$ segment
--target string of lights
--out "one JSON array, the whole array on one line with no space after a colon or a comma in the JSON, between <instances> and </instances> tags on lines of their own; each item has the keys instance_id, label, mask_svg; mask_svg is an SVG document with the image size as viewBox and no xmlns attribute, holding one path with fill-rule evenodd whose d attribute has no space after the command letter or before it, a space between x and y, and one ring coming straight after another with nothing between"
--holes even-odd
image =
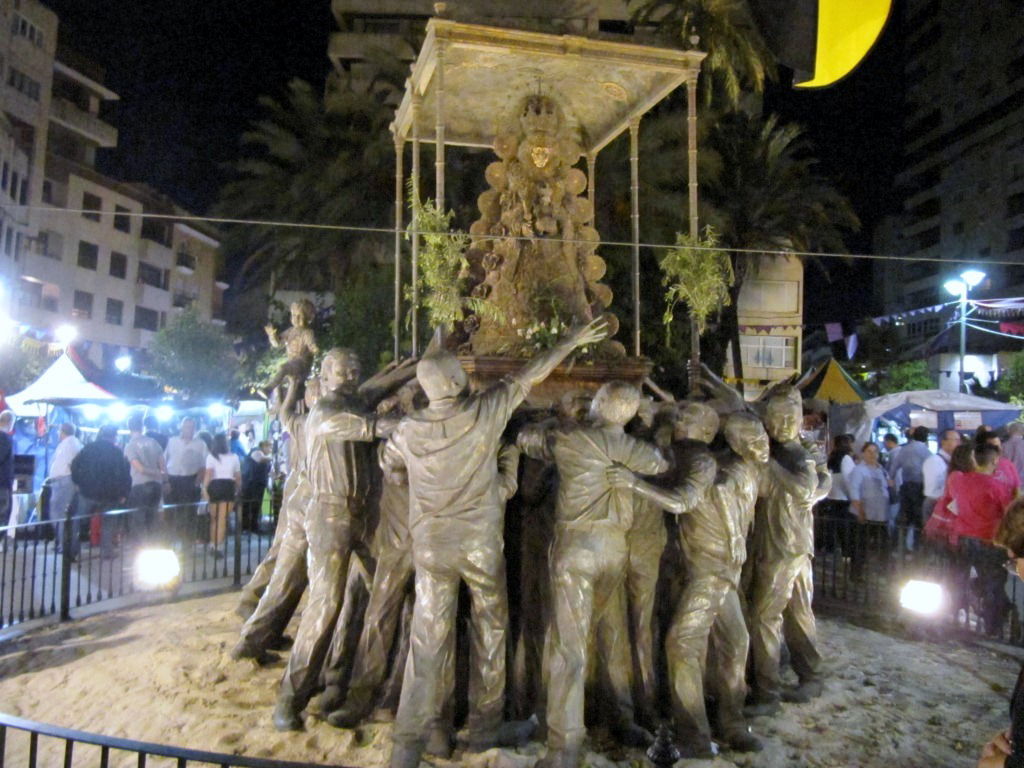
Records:
<instances>
[{"instance_id":1,"label":"string of lights","mask_svg":"<svg viewBox=\"0 0 1024 768\"><path fill-rule=\"evenodd\" d=\"M123 217L215 224L248 225L266 227L307 229L372 234L411 236L416 231L410 228L374 227L358 225L330 224L178 214L163 214L143 212L119 212L115 215ZM902 256L886 254L843 253L781 249L745 248L721 246L714 247L694 245L693 250L712 250L743 254L786 256L796 256L806 258L830 258L852 260L895 261L924 263L1024 266L1023 260L985 258L981 259L950 259L937 256L931 257ZM12 209L71 215L95 214L114 215L92 209L75 209L43 206L11 205ZM595 241L569 238L544 237L547 241L573 244L592 245ZM666 250L675 247L675 243L654 243L640 242L639 247L651 250ZM597 240L598 245L609 247L631 247L635 244L629 241ZM530 241L540 239L535 237L500 235L503 240Z\"/></svg>"}]
</instances>

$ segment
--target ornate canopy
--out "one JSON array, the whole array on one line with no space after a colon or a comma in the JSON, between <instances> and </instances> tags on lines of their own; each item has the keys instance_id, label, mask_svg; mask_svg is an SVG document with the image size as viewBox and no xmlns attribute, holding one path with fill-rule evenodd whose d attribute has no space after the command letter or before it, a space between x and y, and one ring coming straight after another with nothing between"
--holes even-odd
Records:
<instances>
[{"instance_id":1,"label":"ornate canopy","mask_svg":"<svg viewBox=\"0 0 1024 768\"><path fill-rule=\"evenodd\" d=\"M468 24L433 17L428 23L426 38L415 63L393 125L400 140L413 137L414 111L417 116L416 134L422 142L436 142L438 119L443 121L443 140L446 145L491 147L501 121L531 92L557 94L577 132L580 145L588 155L599 151L677 87L698 75L704 52L676 50L626 43ZM417 109L413 109L414 95L421 101Z\"/></svg>"}]
</instances>

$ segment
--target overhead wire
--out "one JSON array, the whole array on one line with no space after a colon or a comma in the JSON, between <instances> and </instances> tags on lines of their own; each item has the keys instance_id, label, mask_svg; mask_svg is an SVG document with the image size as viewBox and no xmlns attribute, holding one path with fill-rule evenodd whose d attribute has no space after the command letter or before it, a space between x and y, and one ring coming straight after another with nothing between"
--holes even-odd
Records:
<instances>
[{"instance_id":1,"label":"overhead wire","mask_svg":"<svg viewBox=\"0 0 1024 768\"><path fill-rule=\"evenodd\" d=\"M94 214L135 218L205 223L320 230L358 233L408 236L416 232L406 227L376 227L361 225L327 224L184 214L165 214L131 211L106 212L93 209L75 209L45 206L11 205L7 208L72 215ZM863 260L954 264L1024 266L1024 260L1016 260L987 258L981 259L904 256L885 254L843 253L786 249L747 248L728 246L687 245L694 250L723 251L739 254ZM539 240L568 244L614 247L633 247L632 241L594 240L566 238L501 235L472 235L481 239L496 239L528 242ZM676 247L675 243L656 243L640 242L641 249L666 250Z\"/></svg>"}]
</instances>

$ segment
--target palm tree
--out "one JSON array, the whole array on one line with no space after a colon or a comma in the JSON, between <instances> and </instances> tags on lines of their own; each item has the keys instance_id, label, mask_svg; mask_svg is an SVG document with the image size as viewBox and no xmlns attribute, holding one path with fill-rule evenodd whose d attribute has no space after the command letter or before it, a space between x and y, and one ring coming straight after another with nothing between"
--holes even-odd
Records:
<instances>
[{"instance_id":1,"label":"palm tree","mask_svg":"<svg viewBox=\"0 0 1024 768\"><path fill-rule=\"evenodd\" d=\"M704 151L718 156L716 161L708 159L708 167L717 167L717 172L702 178L703 219L720 232L723 246L751 251L846 252L842 233L859 229L860 222L849 202L826 178L818 173L810 145L796 124L780 125L777 116L754 117L738 111L714 120L714 126L709 132ZM736 282L732 290L732 304L723 311L718 331L718 343L708 344L709 351L724 351L727 342L732 341L734 368L738 378L742 378L742 365L740 359L736 303L742 282L758 255L734 252L732 256Z\"/></svg>"},{"instance_id":2,"label":"palm tree","mask_svg":"<svg viewBox=\"0 0 1024 768\"><path fill-rule=\"evenodd\" d=\"M360 91L336 79L329 80L324 96L318 95L309 83L296 79L290 82L284 98L261 97L260 104L266 113L241 139L244 157L233 164L235 176L221 191L214 213L229 218L321 225L390 226L393 218L394 150L388 126L394 112L386 104L386 92L375 77ZM359 232L285 226L240 224L225 226L224 250L228 258L244 259L243 276L254 281L301 273L307 287L324 290L336 287L354 265L352 250L367 237Z\"/></svg>"},{"instance_id":3,"label":"palm tree","mask_svg":"<svg viewBox=\"0 0 1024 768\"><path fill-rule=\"evenodd\" d=\"M750 13L746 0L641 0L634 7L632 21L637 26L656 26L659 35L669 44L687 49L698 48L707 52L699 82L700 91L706 104L716 103L724 107L735 108L739 106L742 94L746 91L761 95L766 78L775 78L774 60ZM700 38L695 45L690 39L695 35Z\"/></svg>"}]
</instances>

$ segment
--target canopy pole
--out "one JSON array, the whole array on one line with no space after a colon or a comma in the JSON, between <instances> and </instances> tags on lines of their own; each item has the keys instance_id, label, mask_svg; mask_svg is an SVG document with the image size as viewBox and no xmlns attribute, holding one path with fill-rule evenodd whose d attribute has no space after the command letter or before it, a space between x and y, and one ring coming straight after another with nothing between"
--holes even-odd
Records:
<instances>
[{"instance_id":1,"label":"canopy pole","mask_svg":"<svg viewBox=\"0 0 1024 768\"><path fill-rule=\"evenodd\" d=\"M397 131L396 126L392 123L392 129L395 148L395 206L394 210L395 222L394 245L394 298L393 360L399 360L401 349L401 300L402 282L401 275L402 271L401 260L401 232L403 221L403 215L404 193L403 189L404 171L403 165L404 155L404 141Z\"/></svg>"},{"instance_id":2,"label":"canopy pole","mask_svg":"<svg viewBox=\"0 0 1024 768\"><path fill-rule=\"evenodd\" d=\"M411 353L414 358L419 355L419 311L420 307L419 288L419 274L418 263L420 243L418 233L418 210L420 203L419 191L420 177L420 155L419 116L421 97L414 88L412 98L411 114L412 120L412 202L413 211L411 227L412 242L411 247L412 314L411 319L411 332L412 338Z\"/></svg>"},{"instance_id":3,"label":"canopy pole","mask_svg":"<svg viewBox=\"0 0 1024 768\"><path fill-rule=\"evenodd\" d=\"M631 211L632 239L632 278L634 341L634 356L641 356L640 301L640 251L639 210L638 147L639 117L634 117L629 122L630 144Z\"/></svg>"},{"instance_id":4,"label":"canopy pole","mask_svg":"<svg viewBox=\"0 0 1024 768\"><path fill-rule=\"evenodd\" d=\"M445 211L445 68L445 45L438 41L436 56L435 117L435 193L437 210L443 215Z\"/></svg>"},{"instance_id":5,"label":"canopy pole","mask_svg":"<svg viewBox=\"0 0 1024 768\"><path fill-rule=\"evenodd\" d=\"M691 237L695 240L699 237L698 205L697 152L697 76L687 79L687 85L688 199L689 229ZM691 340L689 390L692 397L699 395L700 390L698 373L700 364L700 335L695 316L690 312L690 334Z\"/></svg>"}]
</instances>

